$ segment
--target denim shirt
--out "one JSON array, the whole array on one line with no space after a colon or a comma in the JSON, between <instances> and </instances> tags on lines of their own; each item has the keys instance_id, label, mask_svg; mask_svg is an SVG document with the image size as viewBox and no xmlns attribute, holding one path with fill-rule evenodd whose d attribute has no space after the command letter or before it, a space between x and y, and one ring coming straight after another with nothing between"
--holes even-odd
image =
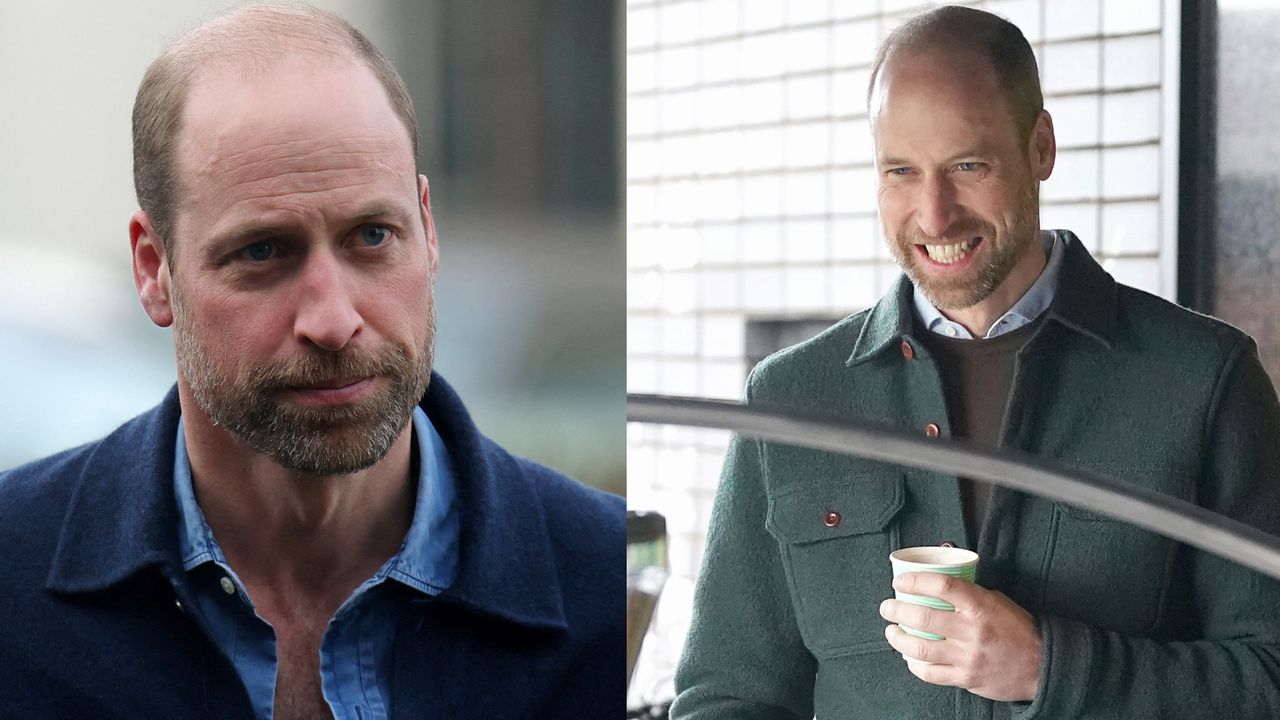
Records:
<instances>
[{"instance_id":1,"label":"denim shirt","mask_svg":"<svg viewBox=\"0 0 1280 720\"><path fill-rule=\"evenodd\" d=\"M1063 242L1057 231L1047 230L1040 233L1047 259L1046 265L1037 279L1012 308L994 322L984 338L990 339L1017 329L1033 321L1049 307L1056 293L1059 271L1064 253ZM925 296L917 286L913 291L913 303L918 317L927 330L953 338L974 339L971 333L962 325L946 318Z\"/></svg>"},{"instance_id":2,"label":"denim shirt","mask_svg":"<svg viewBox=\"0 0 1280 720\"><path fill-rule=\"evenodd\" d=\"M431 597L448 588L457 573L459 526L453 473L444 443L421 408L415 409L412 420L414 440L419 459L418 489L413 522L399 551L348 597L328 625L319 650L322 692L336 720L383 720L390 717L391 652L395 629L401 614L410 611L407 597L420 593ZM178 535L186 582L199 607L205 631L233 663L246 688L258 720L272 719L277 665L275 630L256 612L243 584L227 561L196 501L182 423L179 419L173 474L178 507ZM413 593L390 592L389 581L411 588Z\"/></svg>"}]
</instances>

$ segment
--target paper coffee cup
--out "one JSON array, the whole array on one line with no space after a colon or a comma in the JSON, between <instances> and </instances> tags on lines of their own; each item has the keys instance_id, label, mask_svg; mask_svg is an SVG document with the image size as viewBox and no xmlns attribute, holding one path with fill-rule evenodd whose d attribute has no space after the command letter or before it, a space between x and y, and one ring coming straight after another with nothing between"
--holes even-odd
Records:
<instances>
[{"instance_id":1,"label":"paper coffee cup","mask_svg":"<svg viewBox=\"0 0 1280 720\"><path fill-rule=\"evenodd\" d=\"M972 551L959 548L940 546L923 546L900 549L889 554L894 577L911 572L928 572L950 575L972 583L975 579L979 556ZM943 611L953 612L955 608L951 604L933 597L914 595L895 590L895 596L898 600ZM918 637L933 640L944 640L942 636L900 624L902 630ZM910 662L925 662L903 655Z\"/></svg>"}]
</instances>

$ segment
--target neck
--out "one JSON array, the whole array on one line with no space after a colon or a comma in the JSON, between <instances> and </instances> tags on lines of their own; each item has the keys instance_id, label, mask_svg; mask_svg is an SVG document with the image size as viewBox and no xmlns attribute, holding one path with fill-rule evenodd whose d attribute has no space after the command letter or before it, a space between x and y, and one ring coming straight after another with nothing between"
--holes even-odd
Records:
<instances>
[{"instance_id":1,"label":"neck","mask_svg":"<svg viewBox=\"0 0 1280 720\"><path fill-rule=\"evenodd\" d=\"M248 586L282 597L299 593L334 598L339 605L359 584L374 574L400 547L412 521L416 480L411 475L412 423L407 424L385 457L367 469L348 475L318 476L301 474L282 467L272 459L253 450L222 427L217 426L197 407L184 383L180 383L185 439L191 464L194 490L204 516L232 567Z\"/></svg>"},{"instance_id":2,"label":"neck","mask_svg":"<svg viewBox=\"0 0 1280 720\"><path fill-rule=\"evenodd\" d=\"M995 322L1012 308L1034 284L1048 263L1037 229L1033 241L1029 243L1013 268L1005 279L987 298L967 308L952 310L939 310L946 318L963 326L976 338L984 338Z\"/></svg>"}]
</instances>

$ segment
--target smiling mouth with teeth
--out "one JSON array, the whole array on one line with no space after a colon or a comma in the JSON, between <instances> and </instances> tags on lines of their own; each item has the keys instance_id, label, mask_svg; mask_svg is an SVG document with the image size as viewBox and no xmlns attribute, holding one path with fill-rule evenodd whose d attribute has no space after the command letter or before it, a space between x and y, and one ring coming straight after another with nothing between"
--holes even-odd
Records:
<instances>
[{"instance_id":1,"label":"smiling mouth with teeth","mask_svg":"<svg viewBox=\"0 0 1280 720\"><path fill-rule=\"evenodd\" d=\"M966 257L981 240L981 237L975 237L961 243L945 245L924 244L923 247L925 252L931 260L941 264L952 264Z\"/></svg>"}]
</instances>

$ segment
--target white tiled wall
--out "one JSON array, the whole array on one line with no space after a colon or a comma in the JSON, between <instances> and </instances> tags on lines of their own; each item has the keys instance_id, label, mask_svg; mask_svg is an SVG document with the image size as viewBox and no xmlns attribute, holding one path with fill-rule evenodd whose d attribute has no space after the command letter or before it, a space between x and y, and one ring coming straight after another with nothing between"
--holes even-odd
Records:
<instances>
[{"instance_id":1,"label":"white tiled wall","mask_svg":"<svg viewBox=\"0 0 1280 720\"><path fill-rule=\"evenodd\" d=\"M871 305L899 273L880 238L865 97L870 65L880 39L910 14L934 3L906 0L629 0L627 5L628 85L628 391L738 399L749 368L744 358L744 328L749 317L843 316ZM1118 279L1171 298L1174 293L1178 2L1167 0L991 0L966 3L1004 15L1021 27L1037 52L1047 107L1054 117L1060 151L1053 177L1042 186L1042 225L1072 228ZM670 677L687 626L690 598L727 433L635 424L628 431L628 495L631 508L662 511L670 522L672 575L637 677L637 700L669 697Z\"/></svg>"}]
</instances>

